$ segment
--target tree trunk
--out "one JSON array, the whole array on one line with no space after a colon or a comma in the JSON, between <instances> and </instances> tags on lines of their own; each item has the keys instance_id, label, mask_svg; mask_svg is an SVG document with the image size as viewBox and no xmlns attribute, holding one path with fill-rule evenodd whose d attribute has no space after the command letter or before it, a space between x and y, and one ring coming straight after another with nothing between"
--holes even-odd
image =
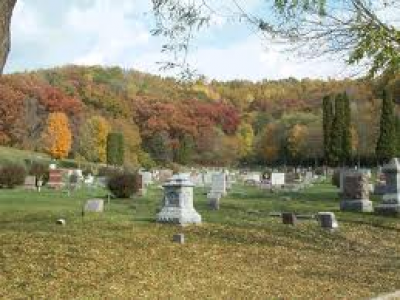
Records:
<instances>
[{"instance_id":1,"label":"tree trunk","mask_svg":"<svg viewBox=\"0 0 400 300\"><path fill-rule=\"evenodd\" d=\"M0 74L2 74L3 70L10 48L10 27L12 12L17 0L1 0L0 3Z\"/></svg>"}]
</instances>

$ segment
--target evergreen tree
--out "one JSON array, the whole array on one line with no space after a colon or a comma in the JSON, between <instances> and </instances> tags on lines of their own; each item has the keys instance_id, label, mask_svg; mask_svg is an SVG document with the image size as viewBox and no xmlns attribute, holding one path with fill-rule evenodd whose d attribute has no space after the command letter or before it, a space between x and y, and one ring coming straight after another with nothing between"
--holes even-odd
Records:
<instances>
[{"instance_id":1,"label":"evergreen tree","mask_svg":"<svg viewBox=\"0 0 400 300\"><path fill-rule=\"evenodd\" d=\"M395 156L395 146L396 142L395 129L394 104L390 96L387 95L386 91L383 91L381 115L379 136L376 147L376 156L379 162L383 163L388 161Z\"/></svg>"},{"instance_id":2,"label":"evergreen tree","mask_svg":"<svg viewBox=\"0 0 400 300\"><path fill-rule=\"evenodd\" d=\"M323 136L324 156L325 160L329 165L330 161L331 141L331 133L333 117L332 99L331 96L325 96L323 99Z\"/></svg>"},{"instance_id":3,"label":"evergreen tree","mask_svg":"<svg viewBox=\"0 0 400 300\"><path fill-rule=\"evenodd\" d=\"M396 143L395 148L395 157L400 157L400 119L399 117L395 117L395 139Z\"/></svg>"},{"instance_id":4,"label":"evergreen tree","mask_svg":"<svg viewBox=\"0 0 400 300\"><path fill-rule=\"evenodd\" d=\"M183 135L185 136L181 139L179 148L176 150L176 154L175 154L177 162L183 164L187 164L191 162L192 157L194 150L195 144L192 136L188 135Z\"/></svg>"},{"instance_id":5,"label":"evergreen tree","mask_svg":"<svg viewBox=\"0 0 400 300\"><path fill-rule=\"evenodd\" d=\"M116 165L120 166L124 164L124 138L122 134L122 133L113 132L108 134L107 139L107 163L111 165Z\"/></svg>"},{"instance_id":6,"label":"evergreen tree","mask_svg":"<svg viewBox=\"0 0 400 300\"><path fill-rule=\"evenodd\" d=\"M351 158L352 153L351 140L351 116L350 103L349 98L345 92L342 97L343 113L343 120L342 124L343 126L342 131L343 129L342 142L342 155L341 159L343 163L349 162Z\"/></svg>"},{"instance_id":7,"label":"evergreen tree","mask_svg":"<svg viewBox=\"0 0 400 300\"><path fill-rule=\"evenodd\" d=\"M337 166L342 160L343 146L342 148L343 136L343 125L344 121L343 106L343 98L341 94L338 94L335 99L335 108L331 131L331 140L330 155L329 160L332 165Z\"/></svg>"}]
</instances>

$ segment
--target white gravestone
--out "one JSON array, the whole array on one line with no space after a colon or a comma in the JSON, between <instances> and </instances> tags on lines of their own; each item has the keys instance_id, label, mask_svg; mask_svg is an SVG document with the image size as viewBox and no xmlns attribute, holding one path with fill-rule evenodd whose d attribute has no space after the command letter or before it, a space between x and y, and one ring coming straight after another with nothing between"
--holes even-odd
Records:
<instances>
[{"instance_id":1,"label":"white gravestone","mask_svg":"<svg viewBox=\"0 0 400 300\"><path fill-rule=\"evenodd\" d=\"M285 173L272 173L271 176L271 185L276 186L284 185L285 183Z\"/></svg>"},{"instance_id":2,"label":"white gravestone","mask_svg":"<svg viewBox=\"0 0 400 300\"><path fill-rule=\"evenodd\" d=\"M147 186L153 183L152 173L148 172L143 172L141 173L142 177L143 183L146 187Z\"/></svg>"},{"instance_id":3,"label":"white gravestone","mask_svg":"<svg viewBox=\"0 0 400 300\"><path fill-rule=\"evenodd\" d=\"M104 211L104 200L102 199L91 199L86 202L84 209L85 212L94 212L99 213Z\"/></svg>"},{"instance_id":4,"label":"white gravestone","mask_svg":"<svg viewBox=\"0 0 400 300\"><path fill-rule=\"evenodd\" d=\"M226 175L223 173L217 173L212 176L212 182L211 191L214 193L219 193L223 196L225 196L227 193L227 188Z\"/></svg>"},{"instance_id":5,"label":"white gravestone","mask_svg":"<svg viewBox=\"0 0 400 300\"><path fill-rule=\"evenodd\" d=\"M173 176L173 178L167 183L163 185L164 189L163 206L162 210L157 215L157 222L173 223L182 225L191 224L197 224L201 223L201 216L198 214L193 205L193 189L194 185L186 176Z\"/></svg>"}]
</instances>

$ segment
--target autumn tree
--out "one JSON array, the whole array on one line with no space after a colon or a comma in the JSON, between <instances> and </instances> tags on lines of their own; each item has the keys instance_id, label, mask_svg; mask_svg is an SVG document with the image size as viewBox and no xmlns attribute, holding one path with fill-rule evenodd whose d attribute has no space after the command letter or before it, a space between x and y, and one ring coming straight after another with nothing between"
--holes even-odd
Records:
<instances>
[{"instance_id":1,"label":"autumn tree","mask_svg":"<svg viewBox=\"0 0 400 300\"><path fill-rule=\"evenodd\" d=\"M288 153L292 159L292 160L297 161L299 161L305 151L306 146L307 148L306 140L308 133L307 127L303 125L296 124L296 125L292 127L289 131L287 138L287 147Z\"/></svg>"},{"instance_id":2,"label":"autumn tree","mask_svg":"<svg viewBox=\"0 0 400 300\"><path fill-rule=\"evenodd\" d=\"M251 125L247 123L242 123L239 127L237 131L237 136L239 144L239 154L241 158L244 158L250 156L253 150L254 134L254 133L253 129Z\"/></svg>"},{"instance_id":3,"label":"autumn tree","mask_svg":"<svg viewBox=\"0 0 400 300\"><path fill-rule=\"evenodd\" d=\"M394 105L391 97L384 90L382 98L382 105L380 122L379 135L376 146L376 155L379 162L386 162L395 156L395 142L396 144L395 126Z\"/></svg>"},{"instance_id":4,"label":"autumn tree","mask_svg":"<svg viewBox=\"0 0 400 300\"><path fill-rule=\"evenodd\" d=\"M64 113L56 112L49 114L44 131L42 133L42 139L44 150L48 153L54 158L59 159L67 157L71 147L72 141L72 137L69 125L68 117Z\"/></svg>"},{"instance_id":5,"label":"autumn tree","mask_svg":"<svg viewBox=\"0 0 400 300\"><path fill-rule=\"evenodd\" d=\"M100 116L94 116L87 120L82 126L80 131L79 144L79 154L83 156L86 160L94 162L100 162L105 163L107 159L106 148L107 150L107 137L110 131L110 126L107 120Z\"/></svg>"},{"instance_id":6,"label":"autumn tree","mask_svg":"<svg viewBox=\"0 0 400 300\"><path fill-rule=\"evenodd\" d=\"M283 138L281 126L277 123L269 123L261 134L257 138L256 145L255 143L257 153L260 159L265 162L269 164L275 163L279 160L282 147Z\"/></svg>"}]
</instances>

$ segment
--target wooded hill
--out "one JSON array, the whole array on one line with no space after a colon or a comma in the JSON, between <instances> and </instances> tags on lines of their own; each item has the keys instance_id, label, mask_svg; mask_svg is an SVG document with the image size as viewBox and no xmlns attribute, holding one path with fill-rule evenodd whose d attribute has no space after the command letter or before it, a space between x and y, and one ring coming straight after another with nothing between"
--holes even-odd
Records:
<instances>
[{"instance_id":1,"label":"wooded hill","mask_svg":"<svg viewBox=\"0 0 400 300\"><path fill-rule=\"evenodd\" d=\"M200 80L191 84L182 84L171 78L164 78L131 70L124 70L117 67L107 68L99 67L65 66L65 67L1 76L0 84L0 145L29 150L44 150L43 135L49 114L62 111L68 118L72 136L72 145L68 155L72 158L98 162L105 162L104 148L106 144L99 137L108 132L122 132L125 142L125 164L149 167L155 164L179 163L183 164L228 165L239 163L300 163L307 164L322 160L323 153L322 122L322 98L327 95L346 91L351 98L353 156L373 157L378 130L381 101L378 96L383 86L390 85L395 97L400 94L400 85L397 80L371 82L367 80L298 80L291 78L285 80L256 82L242 81L225 82Z\"/></svg>"}]
</instances>

